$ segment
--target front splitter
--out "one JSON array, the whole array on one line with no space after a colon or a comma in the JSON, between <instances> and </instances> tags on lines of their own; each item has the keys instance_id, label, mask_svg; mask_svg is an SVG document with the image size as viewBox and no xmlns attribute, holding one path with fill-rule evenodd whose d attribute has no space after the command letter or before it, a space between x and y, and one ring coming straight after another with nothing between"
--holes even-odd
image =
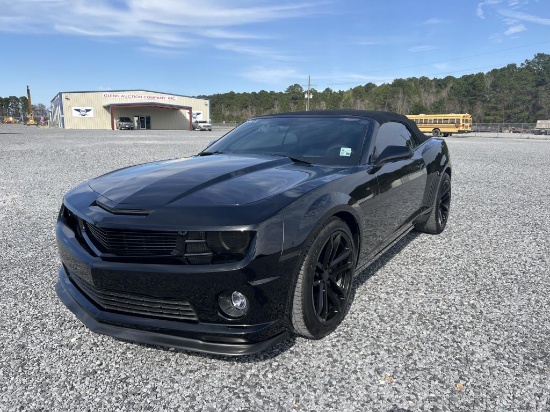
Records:
<instances>
[{"instance_id":1,"label":"front splitter","mask_svg":"<svg viewBox=\"0 0 550 412\"><path fill-rule=\"evenodd\" d=\"M94 332L133 342L149 344L192 351L202 353L220 355L238 356L253 355L264 351L285 340L289 337L289 332L283 332L260 342L246 343L231 343L208 341L152 331L114 325L98 321L77 299L75 295L84 297L70 282L63 269L60 269L60 278L55 287L57 295L67 308L76 315L78 319Z\"/></svg>"}]
</instances>

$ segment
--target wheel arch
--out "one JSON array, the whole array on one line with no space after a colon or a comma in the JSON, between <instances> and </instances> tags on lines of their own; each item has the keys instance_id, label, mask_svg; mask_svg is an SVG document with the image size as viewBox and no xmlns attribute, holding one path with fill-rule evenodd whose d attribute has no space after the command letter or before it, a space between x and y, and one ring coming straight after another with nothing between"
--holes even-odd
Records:
<instances>
[{"instance_id":1,"label":"wheel arch","mask_svg":"<svg viewBox=\"0 0 550 412\"><path fill-rule=\"evenodd\" d=\"M349 228L352 233L355 246L356 246L358 256L361 243L361 227L359 223L360 218L356 209L349 204L350 200L349 196L342 193L326 193L309 202L308 208L304 210L303 203L292 207L284 211L284 222L285 220L283 247L283 252L299 247L310 240L311 236L331 218L335 216L341 219Z\"/></svg>"},{"instance_id":2,"label":"wheel arch","mask_svg":"<svg viewBox=\"0 0 550 412\"><path fill-rule=\"evenodd\" d=\"M335 212L333 216L337 217L344 221L349 228L352 234L356 249L356 263L360 255L359 251L361 247L361 229L356 217L351 213L347 211L342 210L342 211Z\"/></svg>"}]
</instances>

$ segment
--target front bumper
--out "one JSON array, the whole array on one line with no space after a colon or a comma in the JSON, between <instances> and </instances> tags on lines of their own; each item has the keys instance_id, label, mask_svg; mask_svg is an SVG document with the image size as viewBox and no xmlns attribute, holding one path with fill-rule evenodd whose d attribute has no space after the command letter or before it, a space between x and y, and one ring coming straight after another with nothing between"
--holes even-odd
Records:
<instances>
[{"instance_id":1,"label":"front bumper","mask_svg":"<svg viewBox=\"0 0 550 412\"><path fill-rule=\"evenodd\" d=\"M98 308L79 291L68 277L64 267L59 271L59 280L56 285L56 292L63 303L72 312L92 331L122 339L136 342L171 347L203 353L239 356L259 353L288 338L288 332L284 331L261 341L249 342L251 336L262 335L273 326L274 322L255 325L234 325L179 322L175 321L154 319L104 311Z\"/></svg>"},{"instance_id":2,"label":"front bumper","mask_svg":"<svg viewBox=\"0 0 550 412\"><path fill-rule=\"evenodd\" d=\"M128 340L214 354L237 355L247 355L260 352L289 337L286 317L288 302L299 257L295 256L281 260L280 253L264 254L237 263L205 265L192 265L109 261L95 255L60 217L56 226L57 246L62 263L56 290L60 299L92 331ZM241 318L231 319L221 313L218 301L220 294L238 290L249 299L249 312Z\"/></svg>"}]
</instances>

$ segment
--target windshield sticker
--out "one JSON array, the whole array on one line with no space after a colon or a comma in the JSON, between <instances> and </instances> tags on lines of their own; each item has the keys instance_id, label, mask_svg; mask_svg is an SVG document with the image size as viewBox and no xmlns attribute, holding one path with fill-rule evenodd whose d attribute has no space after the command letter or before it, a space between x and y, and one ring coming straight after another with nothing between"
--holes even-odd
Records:
<instances>
[{"instance_id":1,"label":"windshield sticker","mask_svg":"<svg viewBox=\"0 0 550 412\"><path fill-rule=\"evenodd\" d=\"M340 150L340 156L350 157L351 155L352 150L351 148L343 147Z\"/></svg>"}]
</instances>

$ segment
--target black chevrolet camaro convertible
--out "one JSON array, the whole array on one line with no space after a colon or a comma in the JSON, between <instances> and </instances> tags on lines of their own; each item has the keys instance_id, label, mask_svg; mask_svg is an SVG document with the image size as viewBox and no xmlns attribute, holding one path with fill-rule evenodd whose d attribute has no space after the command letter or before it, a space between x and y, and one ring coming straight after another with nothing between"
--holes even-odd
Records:
<instances>
[{"instance_id":1,"label":"black chevrolet camaro convertible","mask_svg":"<svg viewBox=\"0 0 550 412\"><path fill-rule=\"evenodd\" d=\"M294 334L318 340L336 329L348 310L354 276L411 230L435 234L442 232L448 220L451 194L451 165L446 141L424 136L412 121L394 113L370 111L321 111L287 113L253 118L228 133L194 157L153 162L118 170L80 184L65 195L55 230L62 264L56 289L61 300L90 330L127 340L216 354L243 355L262 351Z\"/></svg>"}]
</instances>

